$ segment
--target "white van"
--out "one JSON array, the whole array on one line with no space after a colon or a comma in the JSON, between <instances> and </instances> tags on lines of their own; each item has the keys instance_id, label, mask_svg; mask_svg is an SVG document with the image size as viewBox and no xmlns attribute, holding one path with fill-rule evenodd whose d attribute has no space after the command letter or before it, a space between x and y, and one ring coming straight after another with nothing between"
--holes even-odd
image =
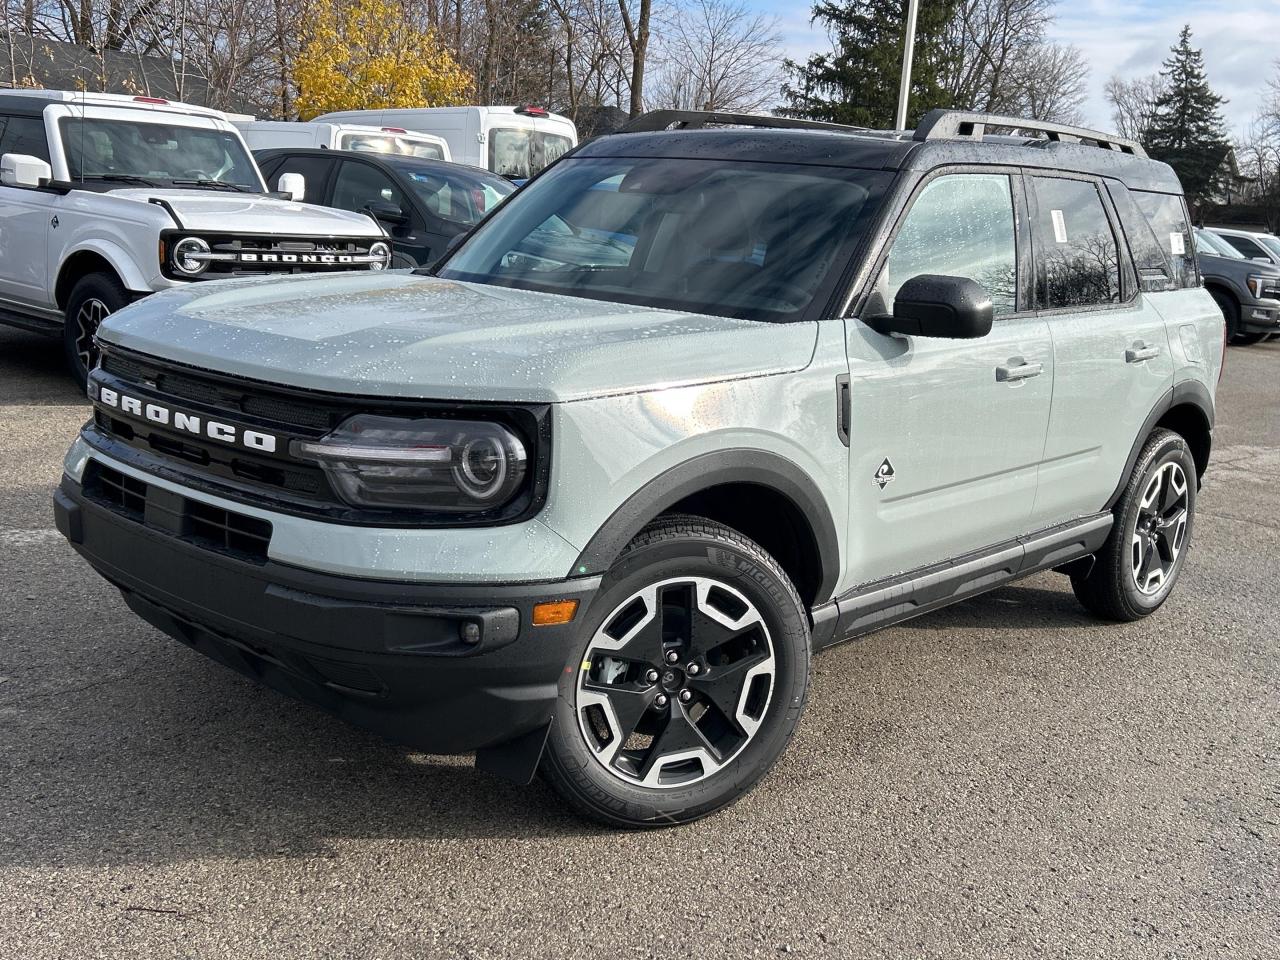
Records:
<instances>
[{"instance_id":1,"label":"white van","mask_svg":"<svg viewBox=\"0 0 1280 960\"><path fill-rule=\"evenodd\" d=\"M317 121L367 124L378 127L388 126L437 135L447 141L453 158L457 162L475 165L512 179L528 179L577 144L577 132L572 120L538 107L526 106L469 106L407 109L365 110L330 113L318 117Z\"/></svg>"},{"instance_id":2,"label":"white van","mask_svg":"<svg viewBox=\"0 0 1280 960\"><path fill-rule=\"evenodd\" d=\"M319 148L404 155L422 158L448 161L452 159L448 143L442 137L392 126L378 127L343 123L260 121L242 116L232 116L232 121L252 150L280 148Z\"/></svg>"}]
</instances>

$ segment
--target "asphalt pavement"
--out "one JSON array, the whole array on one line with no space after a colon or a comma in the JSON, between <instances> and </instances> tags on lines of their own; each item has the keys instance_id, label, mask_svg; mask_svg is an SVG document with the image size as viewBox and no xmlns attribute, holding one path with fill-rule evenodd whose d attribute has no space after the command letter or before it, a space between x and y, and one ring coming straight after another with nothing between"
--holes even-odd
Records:
<instances>
[{"instance_id":1,"label":"asphalt pavement","mask_svg":"<svg viewBox=\"0 0 1280 960\"><path fill-rule=\"evenodd\" d=\"M52 530L50 499L65 450L88 409L62 371L59 343L0 328L0 879L0 958L385 958L903 957L1280 958L1280 342L1229 351L1211 471L1200 499L1192 552L1175 595L1155 617L1131 626L1100 625L1082 613L1063 578L1051 573L827 652L817 660L811 703L789 752L755 792L730 810L685 829L620 834L575 820L543 784L519 788L473 771L468 758L427 757L395 747L234 675L145 626Z\"/></svg>"}]
</instances>

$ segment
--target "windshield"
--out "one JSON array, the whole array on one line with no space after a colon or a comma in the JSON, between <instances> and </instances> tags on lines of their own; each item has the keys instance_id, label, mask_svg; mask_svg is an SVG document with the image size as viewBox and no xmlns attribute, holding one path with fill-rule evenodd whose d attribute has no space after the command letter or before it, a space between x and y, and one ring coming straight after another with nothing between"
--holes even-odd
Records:
<instances>
[{"instance_id":1,"label":"windshield","mask_svg":"<svg viewBox=\"0 0 1280 960\"><path fill-rule=\"evenodd\" d=\"M431 214L454 223L470 226L478 222L515 190L515 186L500 178L478 173L444 171L448 164L422 164L392 160L388 163L400 172L412 190Z\"/></svg>"},{"instance_id":2,"label":"windshield","mask_svg":"<svg viewBox=\"0 0 1280 960\"><path fill-rule=\"evenodd\" d=\"M339 136L338 149L360 152L371 152L409 156L425 159L444 160L443 152L437 143L386 133L346 133Z\"/></svg>"},{"instance_id":3,"label":"windshield","mask_svg":"<svg viewBox=\"0 0 1280 960\"><path fill-rule=\"evenodd\" d=\"M817 296L830 291L879 202L890 175L882 172L743 161L611 158L566 160L520 191L449 259L440 276L590 298L756 320L798 320Z\"/></svg>"},{"instance_id":4,"label":"windshield","mask_svg":"<svg viewBox=\"0 0 1280 960\"><path fill-rule=\"evenodd\" d=\"M572 148L573 144L569 137L536 130L520 128L494 128L489 131L489 149L490 169L493 173L513 179L529 179Z\"/></svg>"},{"instance_id":5,"label":"windshield","mask_svg":"<svg viewBox=\"0 0 1280 960\"><path fill-rule=\"evenodd\" d=\"M160 186L172 185L262 192L264 188L257 169L237 135L225 130L113 119L67 117L60 121L61 137L72 180L94 180Z\"/></svg>"},{"instance_id":6,"label":"windshield","mask_svg":"<svg viewBox=\"0 0 1280 960\"><path fill-rule=\"evenodd\" d=\"M1195 232L1197 252L1233 259L1246 259L1243 255L1228 243L1212 233L1198 228Z\"/></svg>"}]
</instances>

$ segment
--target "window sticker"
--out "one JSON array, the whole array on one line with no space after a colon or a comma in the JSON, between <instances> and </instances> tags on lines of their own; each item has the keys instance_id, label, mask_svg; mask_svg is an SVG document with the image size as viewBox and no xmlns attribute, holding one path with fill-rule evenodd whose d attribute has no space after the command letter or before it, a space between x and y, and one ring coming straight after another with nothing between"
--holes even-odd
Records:
<instances>
[{"instance_id":1,"label":"window sticker","mask_svg":"<svg viewBox=\"0 0 1280 960\"><path fill-rule=\"evenodd\" d=\"M1068 238L1063 211L1059 209L1052 209L1051 214L1055 239L1057 243L1064 244L1068 242Z\"/></svg>"},{"instance_id":2,"label":"window sticker","mask_svg":"<svg viewBox=\"0 0 1280 960\"><path fill-rule=\"evenodd\" d=\"M1179 231L1170 232L1170 241L1171 253L1175 256L1184 256L1186 251L1185 248L1185 239L1183 233Z\"/></svg>"}]
</instances>

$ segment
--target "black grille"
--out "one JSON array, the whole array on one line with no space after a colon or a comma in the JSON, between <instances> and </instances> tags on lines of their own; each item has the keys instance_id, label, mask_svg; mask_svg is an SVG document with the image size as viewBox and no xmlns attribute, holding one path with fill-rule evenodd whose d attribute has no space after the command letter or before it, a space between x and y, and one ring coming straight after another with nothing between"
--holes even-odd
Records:
<instances>
[{"instance_id":1,"label":"black grille","mask_svg":"<svg viewBox=\"0 0 1280 960\"><path fill-rule=\"evenodd\" d=\"M189 539L198 544L222 553L248 555L265 560L271 535L271 525L266 521L246 516L186 498Z\"/></svg>"},{"instance_id":2,"label":"black grille","mask_svg":"<svg viewBox=\"0 0 1280 960\"><path fill-rule=\"evenodd\" d=\"M92 462L89 467L84 482L84 488L86 495L112 506L120 512L140 521L144 518L148 485L144 482Z\"/></svg>"},{"instance_id":3,"label":"black grille","mask_svg":"<svg viewBox=\"0 0 1280 960\"><path fill-rule=\"evenodd\" d=\"M314 401L306 402L260 388L248 388L243 383L231 388L218 378L201 376L197 371L176 371L142 359L113 352L103 354L102 367L104 371L130 383L152 385L157 392L170 397L212 407L224 412L233 412L286 425L326 432L336 426L344 415L317 405Z\"/></svg>"},{"instance_id":4,"label":"black grille","mask_svg":"<svg viewBox=\"0 0 1280 960\"><path fill-rule=\"evenodd\" d=\"M110 406L100 398L95 402L93 420L84 435L91 445L113 459L166 480L262 509L356 525L381 526L476 526L515 522L540 510L548 483L549 459L541 453L550 439L550 409L545 405L516 407L380 398L347 397L243 379L157 359L108 345L103 348L100 368L92 373L93 387L118 393ZM320 439L356 414L402 417L493 418L521 435L537 460L533 484L526 494L496 512L465 515L354 507L342 500L319 464L293 456L294 442ZM274 439L274 449L244 442L251 432ZM226 437L208 433L214 421L226 428ZM159 419L152 419L151 406L160 407ZM147 407L125 408L124 399Z\"/></svg>"},{"instance_id":5,"label":"black grille","mask_svg":"<svg viewBox=\"0 0 1280 960\"><path fill-rule=\"evenodd\" d=\"M258 563L265 562L272 531L271 523L175 494L131 477L95 461L89 461L83 478L82 488L86 498L106 506L136 522L177 537L205 549Z\"/></svg>"}]
</instances>

